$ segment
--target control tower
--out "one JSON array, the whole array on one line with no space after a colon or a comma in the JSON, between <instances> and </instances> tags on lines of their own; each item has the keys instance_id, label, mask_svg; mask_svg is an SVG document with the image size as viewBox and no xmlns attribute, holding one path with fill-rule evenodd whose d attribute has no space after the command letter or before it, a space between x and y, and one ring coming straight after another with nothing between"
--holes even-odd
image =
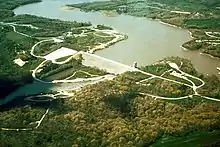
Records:
<instances>
[{"instance_id":1,"label":"control tower","mask_svg":"<svg viewBox=\"0 0 220 147\"><path fill-rule=\"evenodd\" d=\"M133 65L134 68L137 68L137 62L134 62Z\"/></svg>"}]
</instances>

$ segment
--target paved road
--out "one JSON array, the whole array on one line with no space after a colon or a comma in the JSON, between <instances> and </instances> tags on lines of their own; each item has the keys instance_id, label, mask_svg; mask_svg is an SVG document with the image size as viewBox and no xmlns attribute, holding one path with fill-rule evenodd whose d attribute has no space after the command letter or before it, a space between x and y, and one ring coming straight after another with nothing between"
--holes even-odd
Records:
<instances>
[{"instance_id":1,"label":"paved road","mask_svg":"<svg viewBox=\"0 0 220 147\"><path fill-rule=\"evenodd\" d=\"M100 57L99 56L88 53L82 52L78 52L80 53L87 57L91 57L100 61L95 63L98 63L93 66L97 66L97 64L104 61L110 65L112 64L117 65L119 69L117 69L121 72L115 71L113 72L117 73L118 72L119 74L123 73L127 71L137 71L146 75L150 76L150 78L147 78L143 80L136 82L138 84L142 84L142 82L145 82L154 78L156 78L167 81L187 86L193 89L194 93L195 94L181 97L173 98L158 96L146 93L140 93L138 94L146 95L153 98L158 99L173 100L177 100L189 98L193 98L194 95L200 96L206 99L212 100L215 101L220 102L220 100L213 98L208 97L198 94L197 89L200 88L205 85L205 82L201 79L197 77L191 75L180 70L182 63L181 64L179 68L176 64L177 63L167 63L170 65L171 69L165 72L159 76L140 70L136 68L125 65L111 60ZM63 80L56 80L49 82L44 81L37 78L36 76L36 72L46 64L47 60L45 60L35 68L32 73L33 78L38 81L46 84L51 83L62 83L64 84L71 83L71 88L69 87L71 90L74 89L79 89L84 86L90 84L94 84L104 80L111 80L116 76L114 75L110 75L100 76L84 79L79 79L69 80L70 77ZM33 122L37 124L36 127L32 128L15 129L7 128L0 128L1 130L8 131L29 131L35 129L37 129L41 124L44 119L49 112L49 107L45 112L44 114L39 121ZM180 75L176 74L177 77L189 81L192 85L170 79L163 77L164 74L169 73L174 71L175 70L176 70L182 74ZM34 51L37 45L41 44L41 43L54 40L54 38L50 39L43 40L35 44L30 51L31 55L37 58L44 58L43 56L39 56L34 54ZM13 27L14 32L15 32L22 35L28 37L32 37L30 36L17 31L16 30L15 24L11 23L11 24L2 23L1 21L1 24L8 25L12 27ZM188 77L201 81L201 85L197 86L196 85L193 81L187 78ZM70 58L66 60L63 62L54 62L54 64L59 64L61 65L66 63L70 61L71 57ZM115 34L114 31L110 30L103 30L102 32L104 33ZM60 95L66 94L68 97L71 96L67 91L61 91L60 90ZM50 95L51 98L55 99L59 95L55 94L57 95ZM76 72L83 72L90 75L95 76L87 72L81 71L80 70ZM115 35L116 39L114 41L118 40L120 36ZM108 68L110 70L115 69L115 65L114 67ZM84 64L89 64L89 62L84 62ZM103 65L99 65L99 68L103 67ZM120 67L124 69L121 71ZM75 72L72 76L74 76ZM84 31L83 34L81 35L84 35Z\"/></svg>"}]
</instances>

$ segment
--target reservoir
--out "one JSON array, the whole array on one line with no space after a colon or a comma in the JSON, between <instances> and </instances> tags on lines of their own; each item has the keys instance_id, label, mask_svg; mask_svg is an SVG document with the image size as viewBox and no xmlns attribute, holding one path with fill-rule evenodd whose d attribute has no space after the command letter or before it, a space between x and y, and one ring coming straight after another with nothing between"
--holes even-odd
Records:
<instances>
[{"instance_id":1,"label":"reservoir","mask_svg":"<svg viewBox=\"0 0 220 147\"><path fill-rule=\"evenodd\" d=\"M199 51L189 51L181 49L181 45L185 42L190 40L191 38L188 31L184 29L176 28L159 23L159 21L155 21L145 18L140 18L131 16L123 15L119 15L115 17L111 17L105 16L97 12L82 12L78 10L67 10L63 7L67 4L79 3L86 2L90 2L93 0L43 0L42 2L28 5L22 6L13 11L17 14L30 14L50 18L54 18L63 20L76 21L90 22L95 25L98 24L102 24L113 27L116 30L121 33L128 35L128 39L118 43L106 49L96 52L95 54L129 65L133 65L133 62L137 62L139 66L148 65L153 63L166 57L177 56L185 58L190 59L197 70L202 73L207 74L214 74L219 76L216 67L220 67L220 60L206 55L202 55Z\"/></svg>"},{"instance_id":2,"label":"reservoir","mask_svg":"<svg viewBox=\"0 0 220 147\"><path fill-rule=\"evenodd\" d=\"M93 0L43 0L43 2L23 6L13 10L17 14L30 14L50 18L73 21L90 21L93 25L102 24L112 27L119 32L127 35L128 39L120 42L103 50L95 52L95 54L100 56L126 64L131 65L135 62L137 62L139 66L149 65L170 56L177 56L189 59L198 71L205 74L214 74L219 76L216 67L220 67L220 60L206 55L202 55L199 51L190 51L181 49L181 45L185 42L191 39L189 32L184 29L176 28L159 23L159 21L155 21L145 18L141 18L124 15L119 15L115 17L108 17L103 15L98 12L91 12L87 13L76 10L65 10L63 5L84 2L90 2ZM0 101L0 105L6 103L19 96L38 94L42 92L59 91L64 91L73 88L73 83L67 83L47 84L36 81L34 83L26 85L18 89L5 98L5 100ZM184 138L171 141L168 145L182 142L194 142L198 143L205 140L210 142L219 136L219 132L213 132L214 135L210 135L190 136L190 138ZM161 146L160 142L155 145Z\"/></svg>"}]
</instances>

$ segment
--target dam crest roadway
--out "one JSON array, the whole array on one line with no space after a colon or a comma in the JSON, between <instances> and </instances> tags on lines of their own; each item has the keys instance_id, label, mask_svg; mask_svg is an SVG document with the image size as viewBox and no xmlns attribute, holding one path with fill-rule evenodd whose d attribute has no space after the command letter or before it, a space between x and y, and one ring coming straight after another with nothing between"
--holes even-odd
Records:
<instances>
[{"instance_id":1,"label":"dam crest roadway","mask_svg":"<svg viewBox=\"0 0 220 147\"><path fill-rule=\"evenodd\" d=\"M193 94L180 97L165 97L141 92L137 92L141 95L145 95L150 97L154 99L162 99L174 101L175 100L186 99L190 99L194 96L198 96L202 98L218 102L220 102L220 100L213 98L201 95L197 90L205 85L205 82L201 79L185 72L181 70L182 62L179 66L177 63L170 61L164 61L163 65L164 64L168 64L170 69L166 71L160 75L156 75L148 72L143 71L137 68L130 66L96 55L92 54L94 49L96 50L100 48L101 49L106 46L108 46L108 43L97 46L91 49L87 52L80 51L78 52L72 49L64 48L58 49L47 55L46 56L36 55L35 52L36 47L42 43L47 41L62 42L62 36L58 36L40 41L34 45L31 49L30 54L37 58L45 60L37 66L32 72L33 78L37 81L44 84L54 84L59 83L63 84L64 90L55 90L58 92L55 94L49 94L34 96L29 96L24 100L31 101L37 101L35 102L44 101L52 101L56 99L64 98L68 98L74 96L73 90L77 91L85 86L97 83L101 81L114 79L118 74L122 74L126 72L139 72L150 77L136 82L136 84L143 85L148 81L152 79L158 79L178 84L187 86L193 90ZM53 64L62 65L67 63L79 56L83 57L82 64L85 66L95 67L101 70L106 70L107 74L103 76L95 75L85 71L81 70L74 72L71 76L64 79L60 80L44 81L43 79L39 79L36 75L45 65L46 61L51 61ZM35 122L31 122L37 126L31 128L20 128L22 129L14 128L0 128L1 130L6 131L29 131L35 129L39 127L50 110L50 106L45 112L40 119ZM95 30L98 31L107 32L116 37L112 40L117 42L123 36L119 34L115 31L109 30ZM91 76L90 78L78 78L70 80L78 71ZM1 22L1 24L7 25L12 27L14 32L27 37L32 37L28 35L17 31L15 24L11 23L10 24ZM189 84L164 77L165 74L169 74L176 77L180 78L189 82ZM69 57L64 61L60 62L55 60L65 57ZM197 85L192 79L199 80L201 84ZM4 101L0 101L1 104L5 103L11 99L7 99ZM50 99L48 100L43 99L44 96ZM59 54L61 49L63 54ZM30 25L26 27L35 27ZM67 84L67 86L64 85Z\"/></svg>"}]
</instances>

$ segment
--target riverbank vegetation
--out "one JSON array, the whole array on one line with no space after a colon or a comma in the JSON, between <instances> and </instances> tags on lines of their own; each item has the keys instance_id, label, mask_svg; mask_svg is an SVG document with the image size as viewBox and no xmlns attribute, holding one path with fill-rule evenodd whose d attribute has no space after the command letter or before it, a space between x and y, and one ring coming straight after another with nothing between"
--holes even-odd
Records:
<instances>
[{"instance_id":1,"label":"riverbank vegetation","mask_svg":"<svg viewBox=\"0 0 220 147\"><path fill-rule=\"evenodd\" d=\"M156 99L149 96L145 96L140 93L147 92L160 96L178 97L192 94L192 92L187 86L174 83L168 81L152 79L147 82L143 82L143 87L139 82L151 76L138 72L128 72L120 75L117 75L115 79L98 83L84 87L78 91L74 91L74 95L64 99L54 98L44 102L44 98L38 98L39 101L34 101L26 96L11 102L14 103L13 107L8 107L9 104L0 107L0 146L20 146L24 147L41 146L54 146L58 147L81 146L97 147L98 146L120 146L124 147L133 146L138 146L142 147L151 145L157 142L166 141L170 139L174 140L178 137L196 139L195 134L214 134L216 138L216 142L220 142L218 135L214 130L220 130L220 104L216 102L207 100L198 96L193 96L186 99L175 101ZM74 28L90 26L90 23L65 22L28 15L17 16L13 17L8 13L4 18L4 22L20 24L18 31L23 33L16 33L11 26L2 24L0 26L0 46L1 50L0 57L0 87L3 91L2 95L5 96L19 86L32 81L31 71L43 61L30 55L31 47L36 43L46 37L53 37L53 35L61 35L66 28L81 32ZM156 64L140 68L148 72L153 73L159 76L171 68L167 65L167 61L174 62L185 72L201 78L206 81L206 85L197 91L201 94L219 99L220 86L218 78L214 76L208 77L198 74L189 61L179 58L173 57L160 61ZM83 66L81 60L72 59L69 63L61 65L54 64L48 60L37 76L43 79L55 75L54 79L61 79L73 75L73 72L78 71L71 79L86 77L86 72L95 75L103 75L107 74L106 72L95 68ZM11 5L12 2L0 1L0 6L8 10L31 1L19 0L17 4ZM21 67L13 63L15 58L19 58L27 62ZM210 145L214 141L206 138L206 142L202 145ZM37 34L36 28L46 28L45 32L41 30L41 34ZM22 128L27 129L31 128L31 130L22 131L16 130ZM109 2L111 7L118 6L113 2ZM31 24L28 29L24 29L24 24L27 25ZM82 38L81 43L88 45ZM136 5L136 2L128 2L132 5ZM178 146L178 139L173 145ZM122 7L119 12L127 10ZM40 123L37 129L33 127ZM29 36L21 35L26 32ZM160 5L155 3L150 6ZM190 11L192 6L186 9ZM6 2L5 7L1 6Z\"/></svg>"},{"instance_id":2,"label":"riverbank vegetation","mask_svg":"<svg viewBox=\"0 0 220 147\"><path fill-rule=\"evenodd\" d=\"M26 55L26 53L37 40L37 39L23 37L22 35L17 34L13 32L12 28L8 26L0 25L0 49L1 47L0 54L0 62L1 66L0 70L1 84L0 84L3 91L1 92L0 97L1 98L2 98L12 91L18 87L23 85L28 82L32 82L32 78L30 74L30 69L33 69L39 63L35 58L31 57L28 53ZM14 63L14 60L19 58L28 62L25 64L26 68L19 67L19 66Z\"/></svg>"},{"instance_id":3,"label":"riverbank vegetation","mask_svg":"<svg viewBox=\"0 0 220 147\"><path fill-rule=\"evenodd\" d=\"M104 36L102 36L98 34L95 33L97 32L90 32L92 33L87 33L83 35L67 37L65 37L65 39L63 43L61 43L61 46L68 47L66 48L71 48L78 51L89 51L91 49L95 48L95 47L103 44L103 45L111 41L115 38L114 36L103 33L106 35Z\"/></svg>"},{"instance_id":4,"label":"riverbank vegetation","mask_svg":"<svg viewBox=\"0 0 220 147\"><path fill-rule=\"evenodd\" d=\"M71 21L73 22L67 21L63 21L56 19L52 19L41 17L30 15L24 14L26 15L19 15L5 19L4 22L9 23L13 23L17 24L17 31L29 35L33 37L56 37L64 35L62 34L68 32L69 32L73 29L75 29L81 27L86 27L91 26L91 23L87 22L81 22ZM33 25L28 27L24 25L26 24L27 25ZM19 25L20 23L20 27Z\"/></svg>"},{"instance_id":5,"label":"riverbank vegetation","mask_svg":"<svg viewBox=\"0 0 220 147\"><path fill-rule=\"evenodd\" d=\"M14 9L20 6L33 3L41 2L41 0L16 0L10 1L0 0L0 21L2 21L2 19L10 18L11 17L15 15L13 11L13 9Z\"/></svg>"},{"instance_id":6,"label":"riverbank vegetation","mask_svg":"<svg viewBox=\"0 0 220 147\"><path fill-rule=\"evenodd\" d=\"M57 100L57 105L51 104L52 109L45 118L39 128L31 131L20 131L16 132L2 131L0 138L0 145L7 146L19 145L22 146L80 146L140 146L140 147L152 145L153 146L163 146L163 143L173 142L168 145L173 146L180 145L179 139L188 140L189 138L195 141L189 141L188 145L210 145L219 142L219 133L212 130L219 130L220 122L220 105L219 103L194 96L186 99L173 101L156 99L146 96L140 95L135 81L132 77L146 78L141 74L136 72L132 73L128 72L123 75L118 75L114 80L101 82L96 84L87 86L76 92L75 95L67 99ZM38 110L40 115L46 108L43 107L39 108L34 107L30 109L30 106L25 106L25 108L16 108L16 111L12 110L4 111L4 116L1 120L7 119L8 124L12 127L16 127L17 124L29 124L37 120L41 116L35 115ZM13 119L9 119L12 115L17 116L21 113L23 117L17 117L17 122L13 125ZM162 85L158 82L154 82L154 88ZM200 141L203 136L211 136L207 137L205 142Z\"/></svg>"},{"instance_id":7,"label":"riverbank vegetation","mask_svg":"<svg viewBox=\"0 0 220 147\"><path fill-rule=\"evenodd\" d=\"M97 25L96 28L100 30L113 30L113 28L103 25Z\"/></svg>"},{"instance_id":8,"label":"riverbank vegetation","mask_svg":"<svg viewBox=\"0 0 220 147\"><path fill-rule=\"evenodd\" d=\"M35 69L42 61L43 59L33 57L30 53L33 46L40 41L47 39L52 41L39 43L33 52L37 55L44 56L62 47L67 47L79 51L87 51L99 45L103 48L103 45L109 42L114 43L117 42L110 42L116 37L112 35L104 33L101 30L106 29L112 30L112 28L101 25L97 25L96 29L101 29L99 32L94 30L94 28L89 28L92 24L89 22L63 21L56 19L52 19L46 18L30 15L14 15L13 9L21 5L24 5L30 3L40 2L40 0L17 0L8 2L0 0L0 5L0 49L1 47L0 56L0 64L2 65L0 69L0 75L1 79L12 79L8 81L2 80L1 87L5 90L0 95L1 100L9 93L21 86L27 83L32 82L31 74L31 70ZM16 59L20 62L22 66L20 66ZM52 38L56 37L56 39Z\"/></svg>"},{"instance_id":9,"label":"riverbank vegetation","mask_svg":"<svg viewBox=\"0 0 220 147\"><path fill-rule=\"evenodd\" d=\"M214 37L206 34L205 32L216 32L220 33L220 11L219 7L220 3L216 1L212 1L206 0L202 1L202 2L194 0L193 1L189 0L181 0L183 1L171 0L166 1L160 0L147 0L141 1L133 0L125 1L123 0L115 1L110 1L95 2L87 3L83 3L71 5L67 5L70 7L74 7L79 8L84 11L98 11L102 12L103 11L116 12L120 14L126 14L135 16L140 17L146 17L154 19L158 19L166 23L176 26L188 29L191 31L193 36L195 31L193 30L198 30L203 32L201 43L194 42L199 38L194 38L194 41L186 42L183 46L188 49L193 50L200 50L200 51L211 55L216 57L220 57L220 52L219 43L220 37L216 36ZM209 40L213 40L211 44Z\"/></svg>"}]
</instances>

